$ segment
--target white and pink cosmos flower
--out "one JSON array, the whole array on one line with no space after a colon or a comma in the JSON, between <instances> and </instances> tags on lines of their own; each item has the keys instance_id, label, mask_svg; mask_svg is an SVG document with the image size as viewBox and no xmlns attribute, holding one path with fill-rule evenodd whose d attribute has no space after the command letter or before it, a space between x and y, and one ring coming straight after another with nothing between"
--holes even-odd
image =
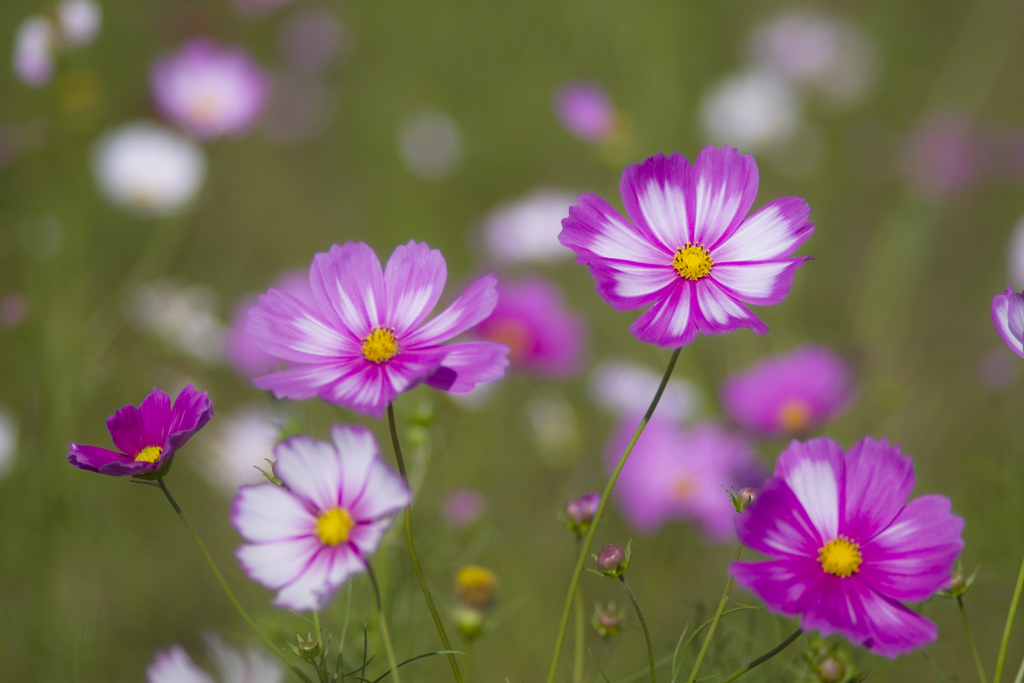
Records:
<instances>
[{"instance_id":1,"label":"white and pink cosmos flower","mask_svg":"<svg viewBox=\"0 0 1024 683\"><path fill-rule=\"evenodd\" d=\"M269 92L269 80L251 56L240 48L220 46L208 39L198 38L187 43L178 51L161 57L153 65L151 76L152 94L158 109L166 119L201 138L210 138L244 133L257 121L264 108Z\"/></svg>"},{"instance_id":2,"label":"white and pink cosmos flower","mask_svg":"<svg viewBox=\"0 0 1024 683\"><path fill-rule=\"evenodd\" d=\"M424 322L439 300L447 278L446 262L440 252L423 243L410 242L395 249L384 270L370 246L350 242L314 256L309 276L313 307L278 289L270 289L249 312L248 331L260 349L291 366L287 369L254 379L256 387L274 392L277 397L298 400L317 398L379 418L393 398L421 383L453 393L468 393L479 383L501 378L507 365L508 346L493 342L444 343L478 324L493 313L497 302L497 279L491 274L479 279L437 316Z\"/></svg>"},{"instance_id":3,"label":"white and pink cosmos flower","mask_svg":"<svg viewBox=\"0 0 1024 683\"><path fill-rule=\"evenodd\" d=\"M1008 285L1005 293L994 296L991 306L991 316L995 327L1000 337L1014 353L1024 358L1024 292L1017 293Z\"/></svg>"},{"instance_id":4,"label":"white and pink cosmos flower","mask_svg":"<svg viewBox=\"0 0 1024 683\"><path fill-rule=\"evenodd\" d=\"M625 169L620 189L630 222L597 195L582 195L563 222L559 240L577 253L577 262L588 266L602 298L618 311L651 306L630 328L641 341L675 349L693 342L698 332L717 335L745 327L761 334L769 328L741 303L764 305L780 303L789 293L796 269L808 259L789 255L814 232L805 200L793 196L774 200L748 218L758 187L758 171L752 155L740 155L735 149L707 147L699 154L693 167L682 154L658 155Z\"/></svg>"},{"instance_id":5,"label":"white and pink cosmos flower","mask_svg":"<svg viewBox=\"0 0 1024 683\"><path fill-rule=\"evenodd\" d=\"M411 503L411 494L402 479L380 459L375 437L364 427L335 425L331 431L332 443L301 436L293 437L276 445L274 471L284 486L267 483L242 487L232 506L232 523L247 542L236 553L247 574L255 581L278 592L273 604L296 611L324 609L335 593L352 575L366 570L367 557L374 552L396 513Z\"/></svg>"}]
</instances>

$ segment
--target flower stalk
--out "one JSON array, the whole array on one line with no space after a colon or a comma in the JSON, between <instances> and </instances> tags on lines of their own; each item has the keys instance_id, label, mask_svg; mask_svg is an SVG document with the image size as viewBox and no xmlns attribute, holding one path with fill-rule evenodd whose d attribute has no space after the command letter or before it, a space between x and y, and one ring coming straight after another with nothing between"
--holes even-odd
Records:
<instances>
[{"instance_id":1,"label":"flower stalk","mask_svg":"<svg viewBox=\"0 0 1024 683\"><path fill-rule=\"evenodd\" d=\"M959 594L956 598L962 618L965 632L979 679L980 683L987 683L983 666L971 631L962 598Z\"/></svg>"},{"instance_id":2,"label":"flower stalk","mask_svg":"<svg viewBox=\"0 0 1024 683\"><path fill-rule=\"evenodd\" d=\"M389 665L393 678L394 683L400 683L400 679L397 662L387 626L386 619L384 614L379 586L374 573L370 564L366 562L367 573L372 584L376 601L379 623Z\"/></svg>"},{"instance_id":3,"label":"flower stalk","mask_svg":"<svg viewBox=\"0 0 1024 683\"><path fill-rule=\"evenodd\" d=\"M688 679L688 683L694 683L696 679L703 659L706 653L723 612L726 603L728 599L733 585L734 580L731 575L727 581L725 589L710 626L703 642L694 666ZM737 549L735 560L739 560L743 547L741 543Z\"/></svg>"},{"instance_id":4,"label":"flower stalk","mask_svg":"<svg viewBox=\"0 0 1024 683\"><path fill-rule=\"evenodd\" d=\"M656 683L657 679L656 672L656 662L654 657L652 640L648 626L644 616L635 595L625 577L623 573L618 577L623 585L634 607L642 627L646 642L650 669L651 682Z\"/></svg>"},{"instance_id":5,"label":"flower stalk","mask_svg":"<svg viewBox=\"0 0 1024 683\"><path fill-rule=\"evenodd\" d=\"M796 640L803 632L803 628L797 628L794 632L778 645L774 648L723 679L718 683L729 683L780 653Z\"/></svg>"},{"instance_id":6,"label":"flower stalk","mask_svg":"<svg viewBox=\"0 0 1024 683\"><path fill-rule=\"evenodd\" d=\"M1004 665L1006 653L1013 623L1024 584L1024 560L1023 558L1018 575L1002 638L995 671L993 679L993 683L999 683Z\"/></svg>"}]
</instances>

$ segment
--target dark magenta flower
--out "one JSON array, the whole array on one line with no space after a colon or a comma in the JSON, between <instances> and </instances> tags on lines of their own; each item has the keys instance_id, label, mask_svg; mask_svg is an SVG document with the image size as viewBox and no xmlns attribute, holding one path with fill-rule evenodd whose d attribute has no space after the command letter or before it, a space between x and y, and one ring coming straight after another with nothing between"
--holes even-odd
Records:
<instances>
[{"instance_id":1,"label":"dark magenta flower","mask_svg":"<svg viewBox=\"0 0 1024 683\"><path fill-rule=\"evenodd\" d=\"M597 195L582 195L563 222L559 240L578 254L577 262L588 266L597 283L597 291L616 311L651 306L630 328L639 340L674 349L691 343L697 335L727 333L744 326L763 334L769 328L740 302L764 305L779 303L788 295L796 270L807 258L788 256L813 233L808 204L798 197L776 199L748 218L758 187L758 171L752 156L741 156L734 148L705 147L692 167L681 154L658 155L624 170L620 189L631 223Z\"/></svg>"},{"instance_id":2,"label":"dark magenta flower","mask_svg":"<svg viewBox=\"0 0 1024 683\"><path fill-rule=\"evenodd\" d=\"M68 462L79 468L113 476L128 476L152 478L163 475L170 466L174 454L213 417L212 404L206 392L197 392L190 383L179 393L172 407L168 394L156 388L138 407L128 405L118 410L106 422L117 451L87 445L69 444Z\"/></svg>"},{"instance_id":3,"label":"dark magenta flower","mask_svg":"<svg viewBox=\"0 0 1024 683\"><path fill-rule=\"evenodd\" d=\"M742 426L761 435L772 436L803 433L839 415L850 405L853 392L853 374L842 358L824 346L809 344L800 347L787 354L763 360L747 370L729 377L722 386L722 401L729 415Z\"/></svg>"},{"instance_id":4,"label":"dark magenta flower","mask_svg":"<svg viewBox=\"0 0 1024 683\"><path fill-rule=\"evenodd\" d=\"M912 460L886 441L866 437L846 453L831 438L794 442L781 454L774 473L736 522L741 543L770 557L770 561L732 563L730 570L738 583L759 595L771 609L789 615L802 614L802 628L826 635L836 632L874 652L892 658L936 640L936 625L905 607L902 602L919 602L948 585L954 561L962 548L963 519L952 514L949 498L930 494L906 502L915 482Z\"/></svg>"},{"instance_id":5,"label":"dark magenta flower","mask_svg":"<svg viewBox=\"0 0 1024 683\"><path fill-rule=\"evenodd\" d=\"M1000 337L1014 353L1024 358L1024 292L1017 294L1008 284L1006 293L994 296L991 307L991 316L996 329Z\"/></svg>"},{"instance_id":6,"label":"dark magenta flower","mask_svg":"<svg viewBox=\"0 0 1024 683\"><path fill-rule=\"evenodd\" d=\"M565 308L561 291L553 283L536 277L520 281L501 281L498 286L498 301L492 314L474 329L475 334L484 339L505 344L509 347L509 357L512 367L550 377L565 377L577 373L581 367L587 334L587 324L583 317Z\"/></svg>"}]
</instances>

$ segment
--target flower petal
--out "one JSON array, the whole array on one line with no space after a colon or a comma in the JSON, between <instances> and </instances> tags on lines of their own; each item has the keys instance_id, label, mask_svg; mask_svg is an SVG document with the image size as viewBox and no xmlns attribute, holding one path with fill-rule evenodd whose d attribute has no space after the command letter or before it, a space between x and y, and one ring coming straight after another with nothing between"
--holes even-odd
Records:
<instances>
[{"instance_id":1,"label":"flower petal","mask_svg":"<svg viewBox=\"0 0 1024 683\"><path fill-rule=\"evenodd\" d=\"M667 295L666 290L674 284L679 284L682 280L670 265L649 265L609 259L589 265L589 271L596 281L596 291L612 307L617 310L632 310L664 299Z\"/></svg>"},{"instance_id":2,"label":"flower petal","mask_svg":"<svg viewBox=\"0 0 1024 683\"><path fill-rule=\"evenodd\" d=\"M838 536L840 532L840 511L844 509L845 473L845 463L842 448L834 441L826 437L803 442L793 441L778 458L775 475L784 479L804 509L819 534L819 540L822 545Z\"/></svg>"},{"instance_id":3,"label":"flower petal","mask_svg":"<svg viewBox=\"0 0 1024 683\"><path fill-rule=\"evenodd\" d=\"M693 229L696 212L694 197L694 170L683 155L675 153L667 157L662 154L658 154L637 165L631 165L626 168L621 179L620 189L625 207L632 220L649 239L661 245L670 255L687 242L695 242Z\"/></svg>"},{"instance_id":4,"label":"flower petal","mask_svg":"<svg viewBox=\"0 0 1024 683\"><path fill-rule=\"evenodd\" d=\"M719 287L712 278L704 278L693 284L696 302L694 316L699 332L706 334L718 334L730 332L745 326L758 334L765 334L769 328L756 316Z\"/></svg>"},{"instance_id":5,"label":"flower petal","mask_svg":"<svg viewBox=\"0 0 1024 683\"><path fill-rule=\"evenodd\" d=\"M400 475L379 459L375 459L371 464L363 487L349 507L355 520L377 520L395 513L411 504L411 493ZM372 549L364 549L372 553Z\"/></svg>"},{"instance_id":6,"label":"flower petal","mask_svg":"<svg viewBox=\"0 0 1024 683\"><path fill-rule=\"evenodd\" d=\"M803 199L796 197L787 197L774 200L744 220L728 238L720 241L713 251L712 256L716 263L720 261L760 261L778 259L789 255L813 234L813 225L809 220L810 208Z\"/></svg>"},{"instance_id":7,"label":"flower petal","mask_svg":"<svg viewBox=\"0 0 1024 683\"><path fill-rule=\"evenodd\" d=\"M736 299L748 303L759 305L769 305L779 303L789 294L796 271L808 258L794 258L771 261L715 263L710 276L718 285Z\"/></svg>"},{"instance_id":8,"label":"flower petal","mask_svg":"<svg viewBox=\"0 0 1024 683\"><path fill-rule=\"evenodd\" d=\"M379 448L373 433L365 427L358 425L342 425L338 424L331 427L331 439L340 457L341 471L341 504L350 510L365 488L370 469L374 461L379 458Z\"/></svg>"},{"instance_id":9,"label":"flower petal","mask_svg":"<svg viewBox=\"0 0 1024 683\"><path fill-rule=\"evenodd\" d=\"M360 343L355 334L346 328L337 329L318 311L311 308L294 296L279 289L273 288L258 298L259 303L250 309L247 316L246 329L259 349L284 362L301 364L323 362L341 356L357 356L360 352Z\"/></svg>"},{"instance_id":10,"label":"flower petal","mask_svg":"<svg viewBox=\"0 0 1024 683\"><path fill-rule=\"evenodd\" d=\"M678 280L666 289L665 295L652 306L631 325L630 330L639 340L650 343L654 343L661 347L678 348L692 342L697 335L697 322L695 316L696 303L693 283Z\"/></svg>"},{"instance_id":11,"label":"flower petal","mask_svg":"<svg viewBox=\"0 0 1024 683\"><path fill-rule=\"evenodd\" d=\"M359 552L364 558L370 556L377 548L381 540L393 521L394 515L388 515L374 522L359 524L350 531L349 542L357 548Z\"/></svg>"},{"instance_id":12,"label":"flower petal","mask_svg":"<svg viewBox=\"0 0 1024 683\"><path fill-rule=\"evenodd\" d=\"M411 241L406 245L399 245L389 259L384 272L384 284L388 306L387 324L395 328L397 335L401 336L421 322L435 307L444 288L447 276L446 263L440 251L430 249L427 244Z\"/></svg>"},{"instance_id":13,"label":"flower petal","mask_svg":"<svg viewBox=\"0 0 1024 683\"><path fill-rule=\"evenodd\" d=\"M870 437L866 437L851 448L846 456L845 469L845 505L844 522L839 532L863 544L888 527L903 507L915 483L912 458L901 455L899 446L891 446L886 439L878 441Z\"/></svg>"},{"instance_id":14,"label":"flower petal","mask_svg":"<svg viewBox=\"0 0 1024 683\"><path fill-rule=\"evenodd\" d=\"M443 311L425 324L413 331L405 338L400 338L399 343L404 345L403 350L411 350L420 346L437 344L446 341L476 325L492 314L497 302L497 278L492 275L487 275L474 282L468 289Z\"/></svg>"},{"instance_id":15,"label":"flower petal","mask_svg":"<svg viewBox=\"0 0 1024 683\"><path fill-rule=\"evenodd\" d=\"M196 665L181 645L174 645L166 651L158 651L154 660L146 669L147 683L217 683L214 679Z\"/></svg>"},{"instance_id":16,"label":"flower petal","mask_svg":"<svg viewBox=\"0 0 1024 683\"><path fill-rule=\"evenodd\" d=\"M466 393L475 388L478 383L492 381L503 377L505 369L509 364L508 357L509 349L506 345L493 342L468 342L447 345L441 348L447 351L441 364L425 381L428 386L453 393Z\"/></svg>"},{"instance_id":17,"label":"flower petal","mask_svg":"<svg viewBox=\"0 0 1024 683\"><path fill-rule=\"evenodd\" d=\"M171 414L171 402L167 393L154 387L153 391L140 403L139 414L143 423L145 445L165 447L170 430Z\"/></svg>"},{"instance_id":18,"label":"flower petal","mask_svg":"<svg viewBox=\"0 0 1024 683\"><path fill-rule=\"evenodd\" d=\"M127 476L139 473L147 468L136 466L134 459L120 453L93 446L70 443L68 458L69 463L81 469L114 476Z\"/></svg>"},{"instance_id":19,"label":"flower petal","mask_svg":"<svg viewBox=\"0 0 1024 683\"><path fill-rule=\"evenodd\" d=\"M170 416L170 423L168 428L168 451L163 454L161 461L180 448L214 416L213 407L207 393L196 391L190 383L176 397Z\"/></svg>"},{"instance_id":20,"label":"flower petal","mask_svg":"<svg viewBox=\"0 0 1024 683\"><path fill-rule=\"evenodd\" d=\"M800 558L811 558L822 572L816 560L822 541L818 531L803 505L785 481L779 477L771 477L764 483L755 501L736 519L737 534L741 542L748 547L771 557Z\"/></svg>"},{"instance_id":21,"label":"flower petal","mask_svg":"<svg viewBox=\"0 0 1024 683\"><path fill-rule=\"evenodd\" d=\"M284 483L290 492L302 500L319 514L342 505L341 486L343 475L340 455L333 444L303 436L294 436L274 446L275 461L274 472Z\"/></svg>"},{"instance_id":22,"label":"flower petal","mask_svg":"<svg viewBox=\"0 0 1024 683\"><path fill-rule=\"evenodd\" d=\"M320 610L327 606L337 589L352 575L365 570L365 563L347 543L333 548L323 548L302 574L293 582L280 591L273 602L277 606L299 611L310 610Z\"/></svg>"},{"instance_id":23,"label":"flower petal","mask_svg":"<svg viewBox=\"0 0 1024 683\"><path fill-rule=\"evenodd\" d=\"M252 646L243 653L230 648L217 634L205 633L204 638L210 657L220 674L223 683L285 683L286 671L279 661L265 652Z\"/></svg>"},{"instance_id":24,"label":"flower petal","mask_svg":"<svg viewBox=\"0 0 1024 683\"><path fill-rule=\"evenodd\" d=\"M624 218L604 200L595 194L580 195L577 205L569 207L569 217L561 219L562 229L558 238L561 244L574 250L579 256L577 263L588 265L606 259L628 261L640 264L670 264L675 250L664 245L651 233L636 227Z\"/></svg>"},{"instance_id":25,"label":"flower petal","mask_svg":"<svg viewBox=\"0 0 1024 683\"><path fill-rule=\"evenodd\" d=\"M246 541L256 543L273 542L312 536L315 532L317 520L316 513L305 505L300 499L284 488L268 482L261 484L242 486L232 504L231 523Z\"/></svg>"},{"instance_id":26,"label":"flower petal","mask_svg":"<svg viewBox=\"0 0 1024 683\"><path fill-rule=\"evenodd\" d=\"M358 371L360 364L347 360L340 360L332 362L302 366L261 376L253 379L253 385L264 390L272 391L278 399L285 398L296 400L305 400L318 397L324 388L337 382L347 375Z\"/></svg>"},{"instance_id":27,"label":"flower petal","mask_svg":"<svg viewBox=\"0 0 1024 683\"><path fill-rule=\"evenodd\" d=\"M368 335L373 327L386 324L386 302L383 272L378 258L370 247L362 243L346 242L343 246L333 245L329 252L316 254L310 270L310 285L314 300L320 310L331 324L338 329L348 329L358 339Z\"/></svg>"},{"instance_id":28,"label":"flower petal","mask_svg":"<svg viewBox=\"0 0 1024 683\"><path fill-rule=\"evenodd\" d=\"M1014 353L1024 358L1024 294L1018 294L1008 285L1005 293L994 297L991 306L991 316L995 327L1000 337Z\"/></svg>"},{"instance_id":29,"label":"flower petal","mask_svg":"<svg viewBox=\"0 0 1024 683\"><path fill-rule=\"evenodd\" d=\"M735 562L730 565L729 572L736 580L737 584L754 592L773 610L789 615L797 614L803 610L807 603L807 597L824 575L819 564L810 558L804 557L787 557L787 558L763 562Z\"/></svg>"},{"instance_id":30,"label":"flower petal","mask_svg":"<svg viewBox=\"0 0 1024 683\"><path fill-rule=\"evenodd\" d=\"M379 418L388 405L397 395L414 387L436 369L447 347L442 346L425 351L404 352L387 362L380 364L364 361L347 374L320 389L317 396L326 401L351 408L363 414Z\"/></svg>"},{"instance_id":31,"label":"flower petal","mask_svg":"<svg viewBox=\"0 0 1024 683\"><path fill-rule=\"evenodd\" d=\"M756 196L758 185L758 170L752 155L740 155L737 150L727 146L720 149L708 146L704 148L695 161L693 172L695 189L695 216L692 242L704 244L709 250L713 250L736 230L746 216Z\"/></svg>"},{"instance_id":32,"label":"flower petal","mask_svg":"<svg viewBox=\"0 0 1024 683\"><path fill-rule=\"evenodd\" d=\"M316 535L274 542L243 545L236 550L236 555L243 569L251 579L270 589L279 589L297 580L307 570L324 546Z\"/></svg>"},{"instance_id":33,"label":"flower petal","mask_svg":"<svg viewBox=\"0 0 1024 683\"><path fill-rule=\"evenodd\" d=\"M138 408L133 405L127 405L117 410L113 415L108 418L106 423L114 444L117 449L132 458L149 445L154 445L162 447L165 445L162 439L156 443L150 443L144 419Z\"/></svg>"}]
</instances>

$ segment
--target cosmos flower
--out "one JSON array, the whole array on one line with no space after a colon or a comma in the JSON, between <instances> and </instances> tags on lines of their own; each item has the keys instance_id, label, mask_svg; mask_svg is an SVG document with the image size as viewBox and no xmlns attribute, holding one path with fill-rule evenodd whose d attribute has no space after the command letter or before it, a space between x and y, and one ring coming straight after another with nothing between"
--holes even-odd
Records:
<instances>
[{"instance_id":1,"label":"cosmos flower","mask_svg":"<svg viewBox=\"0 0 1024 683\"><path fill-rule=\"evenodd\" d=\"M596 366L591 375L590 385L591 395L596 404L610 412L619 415L640 415L648 408L662 379L662 375L640 364L626 360L606 360ZM658 418L679 422L686 421L697 412L700 402L698 390L691 382L673 378L667 384L657 407Z\"/></svg>"},{"instance_id":2,"label":"cosmos flower","mask_svg":"<svg viewBox=\"0 0 1024 683\"><path fill-rule=\"evenodd\" d=\"M458 166L462 157L463 146L462 135L456 122L448 115L439 111L427 109L413 114L402 123L398 136L398 149L402 163L412 174L427 180L440 180L452 174Z\"/></svg>"},{"instance_id":3,"label":"cosmos flower","mask_svg":"<svg viewBox=\"0 0 1024 683\"><path fill-rule=\"evenodd\" d=\"M58 33L63 44L72 47L82 47L92 42L99 31L102 20L102 8L92 0L64 0L57 5L55 14Z\"/></svg>"},{"instance_id":4,"label":"cosmos flower","mask_svg":"<svg viewBox=\"0 0 1024 683\"><path fill-rule=\"evenodd\" d=\"M462 488L451 491L443 502L442 510L443 516L448 525L454 528L464 528L476 522L484 512L486 505L485 498L479 490L472 488Z\"/></svg>"},{"instance_id":5,"label":"cosmos flower","mask_svg":"<svg viewBox=\"0 0 1024 683\"><path fill-rule=\"evenodd\" d=\"M331 431L332 442L317 441L304 436L292 437L276 446L274 471L284 486L267 483L242 488L232 506L232 523L249 544L241 546L236 554L251 579L278 592L273 604L293 610L320 610L329 603L336 590L354 574L366 570L366 558L374 552L395 513L409 504L412 496L401 477L381 461L374 436L364 427L335 425Z\"/></svg>"},{"instance_id":6,"label":"cosmos flower","mask_svg":"<svg viewBox=\"0 0 1024 683\"><path fill-rule=\"evenodd\" d=\"M655 415L638 440L617 482L615 493L622 514L632 527L643 533L653 533L665 522L675 519L690 519L698 522L707 536L713 540L723 540L732 536L735 512L723 489L756 485L760 482L759 471L750 444L741 437L729 434L716 425L706 424L684 429ZM637 421L635 414L632 419L621 419L608 441L605 461L608 471L612 471L635 429Z\"/></svg>"},{"instance_id":7,"label":"cosmos flower","mask_svg":"<svg viewBox=\"0 0 1024 683\"><path fill-rule=\"evenodd\" d=\"M182 210L194 197L203 183L206 172L206 162L202 149L188 138L148 122L138 122L124 125L103 136L96 145L93 156L93 171L101 190L114 203L134 214L145 217L166 216Z\"/></svg>"},{"instance_id":8,"label":"cosmos flower","mask_svg":"<svg viewBox=\"0 0 1024 683\"><path fill-rule=\"evenodd\" d=\"M473 329L473 334L483 339L503 343L509 347L509 357L512 367L549 377L566 377L578 373L582 363L588 329L585 318L564 308L562 294L555 284L538 277L519 281L502 280L498 286L498 301L493 313Z\"/></svg>"},{"instance_id":9,"label":"cosmos flower","mask_svg":"<svg viewBox=\"0 0 1024 683\"><path fill-rule=\"evenodd\" d=\"M701 117L706 137L714 143L732 145L746 151L756 151L770 148L786 142L793 136L800 122L801 110L799 94L788 82L770 73L756 70L729 76L711 88L704 96L701 103Z\"/></svg>"},{"instance_id":10,"label":"cosmos flower","mask_svg":"<svg viewBox=\"0 0 1024 683\"><path fill-rule=\"evenodd\" d=\"M582 81L578 81L567 84L558 90L554 98L554 110L559 120L570 133L579 138L594 143L601 142L607 139L616 131L616 112L604 88L597 83Z\"/></svg>"},{"instance_id":11,"label":"cosmos flower","mask_svg":"<svg viewBox=\"0 0 1024 683\"><path fill-rule=\"evenodd\" d=\"M269 92L269 81L256 62L242 49L235 47L222 47L207 39L199 38L191 40L174 53L162 56L153 65L151 77L152 94L159 110L167 120L184 128L200 138L210 138L244 133L254 124L261 114Z\"/></svg>"},{"instance_id":12,"label":"cosmos flower","mask_svg":"<svg viewBox=\"0 0 1024 683\"><path fill-rule=\"evenodd\" d=\"M769 328L739 302L763 305L779 303L788 294L796 270L807 258L789 256L813 231L808 204L796 196L774 200L747 218L758 187L757 167L751 155L741 156L735 149L707 147L699 154L693 167L681 154L659 155L624 170L620 190L631 223L596 195L583 195L564 221L560 241L578 254L577 262L588 266L597 283L597 292L617 311L651 306L630 328L639 340L675 349L693 342L698 331L705 334L726 333L745 326L761 334Z\"/></svg>"},{"instance_id":13,"label":"cosmos flower","mask_svg":"<svg viewBox=\"0 0 1024 683\"><path fill-rule=\"evenodd\" d=\"M989 164L988 152L984 136L975 122L959 114L946 112L930 115L911 131L904 145L903 172L910 186L921 196L934 202L946 201L964 194L976 184Z\"/></svg>"},{"instance_id":14,"label":"cosmos flower","mask_svg":"<svg viewBox=\"0 0 1024 683\"><path fill-rule=\"evenodd\" d=\"M531 263L545 264L564 260L572 256L572 252L559 242L558 235L561 229L561 221L576 200L576 196L564 191L551 189L538 189L524 197L498 206L484 219L483 240L488 256L496 262L504 264Z\"/></svg>"},{"instance_id":15,"label":"cosmos flower","mask_svg":"<svg viewBox=\"0 0 1024 683\"><path fill-rule=\"evenodd\" d=\"M112 476L125 476L156 478L163 476L170 467L175 453L214 416L212 404L206 392L197 392L190 383L179 393L172 406L167 393L155 388L136 409L132 404L121 408L107 420L107 426L117 451L87 445L69 444L68 462L79 468Z\"/></svg>"},{"instance_id":16,"label":"cosmos flower","mask_svg":"<svg viewBox=\"0 0 1024 683\"><path fill-rule=\"evenodd\" d=\"M1008 285L1005 293L994 296L991 306L991 316L996 329L1000 337L1014 353L1024 358L1024 292L1017 293Z\"/></svg>"},{"instance_id":17,"label":"cosmos flower","mask_svg":"<svg viewBox=\"0 0 1024 683\"><path fill-rule=\"evenodd\" d=\"M244 654L236 651L226 645L218 636L208 634L204 637L210 655L223 683L283 683L287 674L283 667L275 658L256 648L248 648ZM157 652L155 659L146 670L147 683L216 683L216 680L195 664L183 647L174 644L169 649Z\"/></svg>"},{"instance_id":18,"label":"cosmos flower","mask_svg":"<svg viewBox=\"0 0 1024 683\"><path fill-rule=\"evenodd\" d=\"M722 386L722 401L729 415L745 428L766 436L776 436L803 433L839 415L850 405L853 386L852 373L842 358L826 347L809 343L781 356L766 358L747 370L729 377Z\"/></svg>"},{"instance_id":19,"label":"cosmos flower","mask_svg":"<svg viewBox=\"0 0 1024 683\"><path fill-rule=\"evenodd\" d=\"M279 425L280 418L263 409L255 407L245 407L218 421L216 435L210 444L210 457L203 459L201 469L211 485L229 496L234 496L240 486L265 481L264 475L259 470L270 471L274 455L273 451L281 432Z\"/></svg>"},{"instance_id":20,"label":"cosmos flower","mask_svg":"<svg viewBox=\"0 0 1024 683\"><path fill-rule=\"evenodd\" d=\"M221 362L226 330L216 313L217 294L212 289L199 285L187 285L173 279L168 279L145 284L129 295L124 302L123 313L130 324L141 331L155 334L167 346L210 365Z\"/></svg>"},{"instance_id":21,"label":"cosmos flower","mask_svg":"<svg viewBox=\"0 0 1024 683\"><path fill-rule=\"evenodd\" d=\"M739 584L759 595L771 609L789 615L802 614L802 629L819 631L823 635L839 632L852 642L891 658L936 640L936 625L905 607L902 602L919 602L948 585L954 561L962 548L963 519L952 514L949 498L930 494L905 502L915 483L912 460L886 441L866 437L844 454L840 446L829 438L792 443L780 456L773 475L738 519L737 532L743 545L769 556L769 562L734 562L729 569Z\"/></svg>"},{"instance_id":22,"label":"cosmos flower","mask_svg":"<svg viewBox=\"0 0 1024 683\"><path fill-rule=\"evenodd\" d=\"M22 83L34 87L40 87L48 83L53 76L54 66L54 52L57 39L52 25L45 17L30 17L22 22L17 29L14 41L13 67L15 74Z\"/></svg>"},{"instance_id":23,"label":"cosmos flower","mask_svg":"<svg viewBox=\"0 0 1024 683\"><path fill-rule=\"evenodd\" d=\"M489 342L443 343L478 324L493 312L497 300L496 277L488 275L476 281L454 302L430 321L423 322L440 298L448 274L442 253L423 243L410 242L396 248L383 271L375 253L366 244L349 242L314 257L309 276L315 306L308 306L280 289L269 289L249 315L248 330L263 351L289 364L291 368L254 379L256 387L274 392L278 398L302 400L316 397L378 418L397 395L421 383L454 393L468 393L477 383L501 378L508 363L506 345Z\"/></svg>"},{"instance_id":24,"label":"cosmos flower","mask_svg":"<svg viewBox=\"0 0 1024 683\"><path fill-rule=\"evenodd\" d=\"M1007 259L1011 282L1014 286L1024 288L1024 216L1018 220L1015 226L1008 247Z\"/></svg>"}]
</instances>

